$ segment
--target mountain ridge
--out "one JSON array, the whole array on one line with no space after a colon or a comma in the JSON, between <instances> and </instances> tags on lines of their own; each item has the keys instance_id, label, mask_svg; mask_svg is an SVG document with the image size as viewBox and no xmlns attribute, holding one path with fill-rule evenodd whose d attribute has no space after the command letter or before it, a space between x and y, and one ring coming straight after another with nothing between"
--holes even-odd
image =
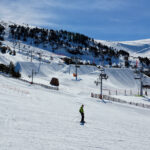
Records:
<instances>
[{"instance_id":1,"label":"mountain ridge","mask_svg":"<svg viewBox=\"0 0 150 150\"><path fill-rule=\"evenodd\" d=\"M117 49L123 49L129 52L132 56L136 56L137 57L139 56L144 57L148 57L148 55L150 59L150 39L141 39L141 40L125 41L113 41L97 40L98 41L99 41L108 46L111 46Z\"/></svg>"},{"instance_id":2,"label":"mountain ridge","mask_svg":"<svg viewBox=\"0 0 150 150\"><path fill-rule=\"evenodd\" d=\"M28 44L30 46L38 47L52 52L61 55L63 55L70 58L75 57L76 57L82 61L86 61L86 63L96 65L107 65L111 66L113 65L120 66L122 65L127 67L131 65L135 64L135 60L129 59L129 56L139 57L138 53L144 53L145 57L148 57L147 53L149 53L149 49L148 44L142 46L136 46L137 44L135 46L131 43L137 43L137 41L131 42L132 41L120 42L112 42L101 40L94 40L94 39L82 34L78 33L71 32L64 30L57 30L41 28L30 26L26 24L21 25L15 24L12 22L4 23L6 22L1 21L1 23L5 28L2 27L1 36L2 42L4 39L3 43L7 43L4 40L12 42L13 47L12 45L11 49L15 49L15 45L13 44L19 45L19 42ZM150 64L150 60L146 59L140 59L140 61L145 63L145 65ZM146 41L144 41L140 40L141 43ZM147 42L148 43L148 39Z\"/></svg>"}]
</instances>

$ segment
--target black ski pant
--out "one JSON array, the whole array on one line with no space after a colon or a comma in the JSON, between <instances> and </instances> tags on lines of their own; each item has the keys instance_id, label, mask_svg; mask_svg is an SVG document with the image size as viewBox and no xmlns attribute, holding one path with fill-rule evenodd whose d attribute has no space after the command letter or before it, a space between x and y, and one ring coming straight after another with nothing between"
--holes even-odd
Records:
<instances>
[{"instance_id":1,"label":"black ski pant","mask_svg":"<svg viewBox=\"0 0 150 150\"><path fill-rule=\"evenodd\" d=\"M81 122L84 122L84 113L81 113Z\"/></svg>"}]
</instances>

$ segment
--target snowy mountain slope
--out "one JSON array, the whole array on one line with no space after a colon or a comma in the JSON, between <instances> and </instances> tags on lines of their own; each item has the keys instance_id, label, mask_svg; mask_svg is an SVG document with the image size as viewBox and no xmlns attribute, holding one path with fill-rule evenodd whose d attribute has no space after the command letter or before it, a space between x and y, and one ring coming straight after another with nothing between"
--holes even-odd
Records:
<instances>
[{"instance_id":1,"label":"snowy mountain slope","mask_svg":"<svg viewBox=\"0 0 150 150\"><path fill-rule=\"evenodd\" d=\"M4 35L4 40L1 44L6 47L10 44L10 50L13 51L18 48L20 52L23 52L30 55L31 51L37 54L37 58L41 56L38 56L39 51L43 50L55 53L57 56L60 55L60 57L65 56L69 57L75 64L74 56L79 59L80 63L84 64L112 66L126 66L126 67L130 66L134 67L136 63L136 59L135 61L131 56L128 61L126 58L130 54L135 57L140 56L146 57L144 56L149 56L149 40L145 40L125 42L111 42L98 40L94 40L94 39L79 33L75 33L61 30L57 31L58 30L51 30L34 27L24 24L20 25L10 22L0 22L1 26L2 24L1 30L3 30L0 36L3 40ZM150 59L139 59L144 65L145 68L148 68L150 63ZM23 45L28 45L24 48ZM4 25L4 30L2 29ZM41 53L39 54L43 57Z\"/></svg>"},{"instance_id":2,"label":"snowy mountain slope","mask_svg":"<svg viewBox=\"0 0 150 150\"><path fill-rule=\"evenodd\" d=\"M128 51L131 55L132 56L136 57L140 56L142 57L146 57L150 58L150 39L144 39L144 40L128 41L110 42L112 41L97 40L100 42L108 46L113 47L119 50L121 49L124 50Z\"/></svg>"},{"instance_id":3,"label":"snowy mountain slope","mask_svg":"<svg viewBox=\"0 0 150 150\"><path fill-rule=\"evenodd\" d=\"M48 79L48 85L52 76L55 74L56 77L61 78L62 74L64 77L64 73L69 75L69 69L71 74L75 73L75 69L74 65L69 66L64 64L60 57L64 57L55 54L36 47L30 46L29 50L31 50L37 53L37 52L42 53L43 57L41 61L39 61L38 56L39 55L35 54L32 61L31 63L31 54L26 54L26 50L28 47L28 45L20 42L20 46L23 51L24 52L19 52L19 50L17 46L16 45L16 49L17 53L16 56L12 56L7 53L8 54L1 54L0 52L0 62L5 64L9 64L10 60L16 64L18 63L20 67L21 74L23 79L32 80L28 77L31 76L32 69L36 72L35 79L35 81L41 80L43 78L47 81ZM126 87L130 86L131 88L135 88L136 86L133 73L130 69L111 69L111 68L106 70L106 72L109 76L108 82L109 80L109 85L111 85L112 83L112 87L115 87L119 85L120 89L122 86ZM79 76L79 78L81 74L89 74L95 71L99 71L96 67L90 66L81 66L78 70ZM4 44L10 46L8 47L13 47L12 42L6 41L5 40ZM98 76L99 72L96 72L93 81L94 82ZM123 83L123 78L125 82L125 79L128 81L129 80L130 85L125 83L124 81ZM118 83L118 77L122 79L120 79L120 83ZM51 55L53 58L53 60L50 60ZM61 71L61 75L60 74Z\"/></svg>"},{"instance_id":4,"label":"snowy mountain slope","mask_svg":"<svg viewBox=\"0 0 150 150\"><path fill-rule=\"evenodd\" d=\"M8 45L7 42L10 42L12 46L11 49L12 50L19 46L19 43L26 44L30 47L31 46L38 48L43 49L47 51L54 52L57 54L67 56L71 58L72 57L76 57L81 60L82 63L99 64L97 65L102 64L102 60L105 65L112 64L117 64L122 61L122 57L121 59L119 58L121 54L118 55L116 50L96 42L94 39L79 33L75 33L67 31L59 30L60 31L55 30L51 30L34 27L27 25L19 25L14 23L14 24L10 22L0 22L0 24L4 26L4 33L3 31L4 40L3 44L6 46Z\"/></svg>"},{"instance_id":5,"label":"snowy mountain slope","mask_svg":"<svg viewBox=\"0 0 150 150\"><path fill-rule=\"evenodd\" d=\"M125 150L123 149L131 150L134 148L137 150L149 150L150 126L149 128L150 121L149 119L150 111L146 109L141 109L137 107L129 107L126 105L121 105L114 103L103 103L95 99L91 98L87 94L87 88L83 88L85 81L89 86L92 79L90 78L84 78L80 82L76 82L71 79L72 78L64 77L62 83L65 90L64 91L62 86L60 91L53 91L33 85L32 86L17 80L0 76L0 126L0 133L1 137L0 144L0 149L11 150L20 150L18 149L27 150L41 150L45 149L60 150L87 150L108 149ZM88 122L83 126L79 124L80 116L78 111L81 104L85 104L85 120ZM67 80L69 84L65 85L66 81ZM82 93L78 93L79 89ZM68 88L68 91L65 89Z\"/></svg>"},{"instance_id":6,"label":"snowy mountain slope","mask_svg":"<svg viewBox=\"0 0 150 150\"><path fill-rule=\"evenodd\" d=\"M61 59L59 58L65 57L42 49L43 48L36 47L20 42L20 47L21 51L19 50L19 46L15 46L16 52L16 56L9 55L9 53L3 54L0 53L0 63L7 64L11 61L18 65L20 69L21 75L22 73L22 78L31 81L31 78L32 70L36 73L34 76L34 81L38 83L43 83L49 85L49 83L52 77L58 77L60 80L60 82L67 76L73 80L72 74L75 73L75 66L73 65L65 65ZM107 89L106 93L108 94L108 90L112 90L120 89L124 90L129 88L137 92L139 85L137 80L136 82L134 78L134 74L133 70L129 69L114 69L109 68L105 70L109 77L107 81L104 82L104 88ZM80 65L82 66L78 69L79 77L79 79L84 80L79 76L84 75L86 79L87 77L87 82L91 77L92 81L90 84L91 88L87 89L87 94L91 94L89 93L95 91L95 87L94 82L98 77L99 72L97 68L93 66L84 66ZM13 48L13 44L10 40L6 40L2 43L12 48ZM42 53L42 58L40 61L38 53ZM27 53L32 50L33 59L32 57L32 63L31 60L31 53ZM98 93L99 92L99 88L97 88L96 92ZM85 86L87 83L85 82L84 82ZM53 58L52 60L49 58ZM89 88L89 84L87 86ZM66 90L68 89L66 86ZM146 79L149 80L149 78ZM70 76L69 74L70 71ZM64 85L59 85L62 86Z\"/></svg>"},{"instance_id":7,"label":"snowy mountain slope","mask_svg":"<svg viewBox=\"0 0 150 150\"><path fill-rule=\"evenodd\" d=\"M50 79L54 76L59 78L60 80L69 75L69 79L70 78L69 71L71 75L75 73L75 69L74 65L67 66L69 65L64 64L63 60L60 59L64 57L64 55L61 55L57 52L54 53L51 51L44 50L42 46L30 45L30 40L26 42L22 41L19 41L19 43L15 43L15 42L9 35L9 25L14 24L12 23L7 23L3 22L2 24L6 26L5 33L5 40L3 41L3 45L6 46L10 47L11 49L15 49L16 53L16 55L15 56L9 55L9 53L4 54L0 53L0 63L7 64L11 61L18 66L22 75L22 78L31 81L31 77L32 71L33 70L35 74L34 77L34 81L39 83L43 83L49 85ZM107 93L108 95L108 90L117 89L123 89L121 90L131 89L135 91L139 91L137 90L139 86L138 81L135 81L134 77L134 73L132 69L113 69L109 68L111 69L106 69L106 73L107 73L109 77L107 81L104 82L104 88L107 89ZM88 78L92 78L92 82L91 85L95 81L98 76L99 72L97 68L93 66L86 66L82 65L78 70L79 75L79 79L80 79L80 75L86 76L88 73L88 76L87 80L88 82ZM89 94L92 91L90 87L87 93ZM140 40L141 44L145 42L146 41L141 41ZM146 82L150 82L148 77ZM82 56L85 57L84 59L88 59L87 58L87 56ZM133 42L136 43L133 45L137 45L137 42ZM32 56L32 63L31 60L31 54ZM27 24L23 26L27 27ZM94 84L92 88L95 88ZM88 58L92 56L89 55ZM147 43L149 42L147 39ZM82 83L82 79L81 77L81 81ZM129 43L132 44L132 42Z\"/></svg>"}]
</instances>

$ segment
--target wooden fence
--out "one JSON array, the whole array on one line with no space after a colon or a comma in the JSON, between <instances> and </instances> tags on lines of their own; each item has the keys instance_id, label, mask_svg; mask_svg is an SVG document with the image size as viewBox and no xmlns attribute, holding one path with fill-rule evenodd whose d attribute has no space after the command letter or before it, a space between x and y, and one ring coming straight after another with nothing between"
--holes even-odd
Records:
<instances>
[{"instance_id":1,"label":"wooden fence","mask_svg":"<svg viewBox=\"0 0 150 150\"><path fill-rule=\"evenodd\" d=\"M59 87L55 86L57 87L52 86L44 85L46 84L37 83L33 82L35 83L32 83L29 81L22 79L18 79L20 80L27 83L36 85L49 89L55 90L59 90Z\"/></svg>"},{"instance_id":2,"label":"wooden fence","mask_svg":"<svg viewBox=\"0 0 150 150\"><path fill-rule=\"evenodd\" d=\"M18 78L14 78L9 75L5 74L0 72L0 75L4 76L4 77L16 79L27 83L36 85L46 88L46 89L59 90L59 87L55 86L57 87L53 86L49 86L44 84L38 83L32 83L29 81L24 79Z\"/></svg>"},{"instance_id":3,"label":"wooden fence","mask_svg":"<svg viewBox=\"0 0 150 150\"><path fill-rule=\"evenodd\" d=\"M140 95L140 90L138 89L139 90L128 89L130 90L123 89L125 90L121 89L113 89L115 90L111 89L112 90L108 89L103 89L104 94L107 95L118 95L131 96ZM146 96L150 95L150 90L149 90L145 88L143 91L143 94Z\"/></svg>"},{"instance_id":4,"label":"wooden fence","mask_svg":"<svg viewBox=\"0 0 150 150\"><path fill-rule=\"evenodd\" d=\"M113 96L103 95L102 98L106 100L117 102L121 103L128 104L141 107L150 109L150 105L148 104L140 103L132 102L128 102L124 100L117 98L111 97ZM91 97L95 98L99 98L100 99L101 98L100 94L97 94L91 93Z\"/></svg>"}]
</instances>

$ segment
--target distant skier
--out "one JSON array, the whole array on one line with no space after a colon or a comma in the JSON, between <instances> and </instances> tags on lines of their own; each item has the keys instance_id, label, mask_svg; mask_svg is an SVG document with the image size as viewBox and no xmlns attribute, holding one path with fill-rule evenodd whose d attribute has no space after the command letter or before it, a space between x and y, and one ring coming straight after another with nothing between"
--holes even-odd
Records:
<instances>
[{"instance_id":1,"label":"distant skier","mask_svg":"<svg viewBox=\"0 0 150 150\"><path fill-rule=\"evenodd\" d=\"M84 118L84 108L83 110L84 105L82 105L79 110L79 111L81 115L81 121L79 122L84 123L85 123Z\"/></svg>"}]
</instances>

